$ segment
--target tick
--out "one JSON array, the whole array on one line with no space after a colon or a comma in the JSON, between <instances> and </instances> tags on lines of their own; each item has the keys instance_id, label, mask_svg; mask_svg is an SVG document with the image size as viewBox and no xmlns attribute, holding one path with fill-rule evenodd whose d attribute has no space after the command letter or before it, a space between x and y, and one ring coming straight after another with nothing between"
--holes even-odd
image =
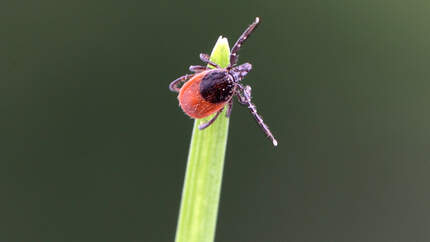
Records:
<instances>
[{"instance_id":1,"label":"tick","mask_svg":"<svg viewBox=\"0 0 430 242\"><path fill-rule=\"evenodd\" d=\"M193 65L188 68L194 74L188 74L180 77L170 83L169 88L171 91L179 93L178 97L180 106L185 113L192 118L204 118L214 113L214 117L207 122L198 127L202 130L210 126L217 118L227 105L226 117L230 116L233 104L233 97L236 96L239 103L248 107L255 120L275 146L277 146L277 141L261 117L257 112L255 105L251 102L251 87L242 85L241 81L248 73L252 69L252 65L248 63L237 65L239 49L259 24L260 20L258 16L253 23L245 30L236 42L231 50L230 59L230 63L228 67L222 68L211 61L209 55L202 53L200 56L201 61L215 68L212 69L206 66Z\"/></svg>"}]
</instances>

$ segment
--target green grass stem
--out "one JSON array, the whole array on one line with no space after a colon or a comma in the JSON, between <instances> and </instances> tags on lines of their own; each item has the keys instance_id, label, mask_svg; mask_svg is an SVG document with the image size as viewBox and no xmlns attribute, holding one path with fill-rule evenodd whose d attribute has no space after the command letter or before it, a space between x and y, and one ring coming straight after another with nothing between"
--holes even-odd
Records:
<instances>
[{"instance_id":1,"label":"green grass stem","mask_svg":"<svg viewBox=\"0 0 430 242\"><path fill-rule=\"evenodd\" d=\"M187 165L180 210L176 234L176 242L212 242L214 241L220 194L224 162L228 133L229 119L225 117L226 109L211 126L201 131L198 129L199 125L209 120L212 116L202 119L196 119L194 124ZM220 36L213 49L210 60L216 63L221 67L227 67L229 63L230 48L227 39Z\"/></svg>"}]
</instances>

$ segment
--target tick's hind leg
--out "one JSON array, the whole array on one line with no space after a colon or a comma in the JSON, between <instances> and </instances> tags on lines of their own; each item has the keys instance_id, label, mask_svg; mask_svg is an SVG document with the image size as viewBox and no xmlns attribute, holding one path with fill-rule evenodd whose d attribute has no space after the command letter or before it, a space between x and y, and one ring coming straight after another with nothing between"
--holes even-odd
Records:
<instances>
[{"instance_id":1,"label":"tick's hind leg","mask_svg":"<svg viewBox=\"0 0 430 242\"><path fill-rule=\"evenodd\" d=\"M212 116L212 119L207 122L202 124L199 126L199 130L202 130L208 127L216 120L219 115L223 110L223 108L218 111L217 112L213 118Z\"/></svg>"},{"instance_id":2,"label":"tick's hind leg","mask_svg":"<svg viewBox=\"0 0 430 242\"><path fill-rule=\"evenodd\" d=\"M179 92L180 88L179 86L184 82L185 82L190 79L190 78L194 76L194 74L189 74L182 76L173 81L169 84L169 87L170 91L175 92Z\"/></svg>"}]
</instances>

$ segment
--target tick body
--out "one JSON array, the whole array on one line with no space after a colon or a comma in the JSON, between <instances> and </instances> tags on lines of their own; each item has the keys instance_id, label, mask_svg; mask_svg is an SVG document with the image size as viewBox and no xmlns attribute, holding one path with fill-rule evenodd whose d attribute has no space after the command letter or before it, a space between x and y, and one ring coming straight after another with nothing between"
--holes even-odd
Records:
<instances>
[{"instance_id":1,"label":"tick body","mask_svg":"<svg viewBox=\"0 0 430 242\"><path fill-rule=\"evenodd\" d=\"M238 53L241 46L258 25L260 21L258 16L253 23L249 26L239 38L231 50L230 59L230 65L225 68L221 68L216 64L210 61L208 54L200 54L200 59L208 65L214 67L214 70L205 66L190 66L189 70L195 73L182 76L170 83L169 88L171 91L179 93L178 98L180 106L185 113L192 118L203 118L215 113L213 118L199 127L201 130L209 126L214 122L226 106L227 108L227 118L231 113L233 102L233 97L236 96L239 103L248 107L255 120L275 146L277 146L277 142L270 130L261 117L257 112L255 105L251 101L251 86L243 86L240 82L247 74L252 69L252 65L248 63L237 65Z\"/></svg>"},{"instance_id":2,"label":"tick body","mask_svg":"<svg viewBox=\"0 0 430 242\"><path fill-rule=\"evenodd\" d=\"M234 83L228 73L225 69L213 69L211 70L207 70L197 74L184 84L180 90L178 95L179 103L183 111L189 116L193 118L204 118L222 109L233 96Z\"/></svg>"}]
</instances>

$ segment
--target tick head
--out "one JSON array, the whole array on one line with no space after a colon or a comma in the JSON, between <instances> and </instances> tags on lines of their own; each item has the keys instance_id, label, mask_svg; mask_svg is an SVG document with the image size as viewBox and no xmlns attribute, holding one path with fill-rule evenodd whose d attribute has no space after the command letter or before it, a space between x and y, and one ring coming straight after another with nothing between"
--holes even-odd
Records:
<instances>
[{"instance_id":1,"label":"tick head","mask_svg":"<svg viewBox=\"0 0 430 242\"><path fill-rule=\"evenodd\" d=\"M244 78L252 68L252 65L249 63L245 63L238 66L233 67L229 72L233 77L235 82L238 82Z\"/></svg>"}]
</instances>

